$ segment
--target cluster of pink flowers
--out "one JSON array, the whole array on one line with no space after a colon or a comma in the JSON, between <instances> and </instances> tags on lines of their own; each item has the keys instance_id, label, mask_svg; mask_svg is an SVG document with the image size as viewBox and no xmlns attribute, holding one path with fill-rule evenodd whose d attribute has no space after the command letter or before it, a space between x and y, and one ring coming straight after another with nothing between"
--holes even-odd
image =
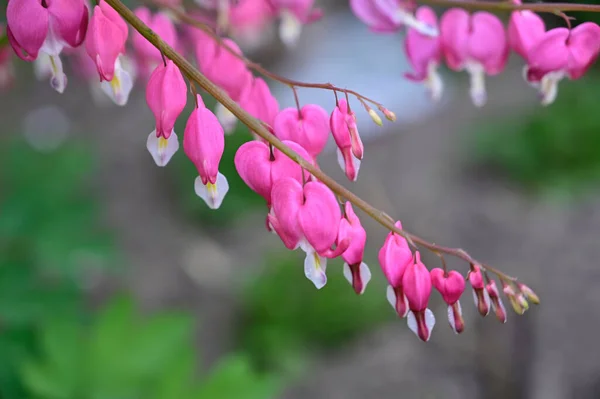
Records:
<instances>
[{"instance_id":1,"label":"cluster of pink flowers","mask_svg":"<svg viewBox=\"0 0 600 399\"><path fill-rule=\"evenodd\" d=\"M187 105L188 87L180 69L135 30L130 36L124 19L103 0L92 8L80 0L10 0L7 8L8 38L18 56L29 62L45 57L39 68L61 94L68 85L60 57L62 53L71 54L81 75L97 82L96 86L118 105L126 105L136 78L146 79L146 100L155 120L154 129L147 138L147 148L157 166L165 167L180 147L174 126ZM556 95L551 86L564 76L574 79L581 76L598 54L598 26L584 23L571 31L560 28L545 32L543 24L534 13L519 12L512 15L508 38L500 21L489 13L470 14L460 9L452 9L443 15L439 29L435 12L423 6L414 15L400 3L351 0L352 9L375 31L394 31L404 24L409 27L406 43L407 53L416 71L409 78L426 83L436 99L441 93L441 82L435 71L443 56L452 70L466 69L472 76L472 98L479 106L485 102L484 74L498 74L505 65L509 46L527 59L527 79L539 86L545 97ZM341 203L331 189L284 153L258 137L238 148L234 161L237 172L250 188L264 198L267 206L266 228L279 237L286 248L305 251L304 274L319 290L327 284L327 259L340 258L344 261L343 274L358 295L364 292L371 278L371 271L363 260L367 235L350 202ZM177 51L191 49L201 72L305 161L316 166L331 134L336 144L339 164L350 182L357 179L364 151L356 123L357 118L346 98L337 99L331 113L314 103L282 109L263 79L253 75L236 43L230 39L219 40L191 26L181 33L169 14L140 7L134 14ZM379 263L388 283L387 297L398 316L407 318L408 326L421 340L428 341L436 319L428 305L433 286L447 304L449 325L458 334L464 329L460 298L469 281L479 313L486 316L493 308L499 321L506 322L506 313L495 281L490 279L481 266L473 264L466 278L457 272L436 268L429 271L404 236L390 232L379 252ZM183 136L183 151L199 171L194 186L195 192L212 210L220 207L229 189L227 178L218 171L225 144L225 134L232 131L237 122L235 116L220 103L213 112L206 107L200 95L194 95L195 107L188 117ZM266 11L285 20L282 38L290 43L299 26L318 18L311 0L269 0ZM503 291L517 312L524 312L529 301L538 302L535 295L526 285L503 279ZM227 21L252 21L235 6L228 1L212 0L203 5L227 16ZM372 120L381 125L381 117L363 101ZM125 57L128 38L132 42L134 56ZM394 120L395 114L379 105L387 119ZM0 68L0 83L6 80L6 69ZM177 1L160 0L163 4L180 5ZM0 62L9 56L0 50Z\"/></svg>"},{"instance_id":2,"label":"cluster of pink flowers","mask_svg":"<svg viewBox=\"0 0 600 399\"><path fill-rule=\"evenodd\" d=\"M452 8L446 11L439 20L433 10L426 6L419 7L413 16L414 3L402 0L381 1L365 0L350 0L351 7L357 17L376 32L395 32L403 26L407 27L405 46L406 55L414 70L405 75L408 79L423 83L429 92L432 99L437 100L441 97L443 89L442 81L437 71L442 61L453 71L467 71L470 76L470 95L475 106L483 106L486 102L485 76L499 75L505 67L511 50L523 58L526 63L524 73L525 81L538 90L543 106L551 103L556 99L558 82L565 77L573 80L581 78L597 58L600 52L600 26L590 22L583 23L572 29L561 27L547 30L540 16L528 10L512 12L507 30L498 17L488 12L480 11L472 13L460 8ZM520 0L512 0L516 4L520 4Z\"/></svg>"}]
</instances>

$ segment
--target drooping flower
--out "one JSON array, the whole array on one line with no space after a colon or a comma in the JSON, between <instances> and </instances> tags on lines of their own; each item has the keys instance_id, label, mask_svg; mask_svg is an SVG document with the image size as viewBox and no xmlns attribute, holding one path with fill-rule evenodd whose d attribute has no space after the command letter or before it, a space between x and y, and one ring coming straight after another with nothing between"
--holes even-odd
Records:
<instances>
[{"instance_id":1,"label":"drooping flower","mask_svg":"<svg viewBox=\"0 0 600 399\"><path fill-rule=\"evenodd\" d=\"M337 244L336 249L331 248L336 244L341 216L341 212L336 198L329 188L319 181L311 181L303 185L295 179L287 177L280 179L274 183L271 196L273 213L269 215L269 222L288 249L295 249L299 247L306 253L304 265L305 276L320 290L327 282L326 272L327 258L333 258L338 256L346 250L350 243L347 239Z\"/></svg>"},{"instance_id":2,"label":"drooping flower","mask_svg":"<svg viewBox=\"0 0 600 399\"><path fill-rule=\"evenodd\" d=\"M269 88L265 81L261 78L254 78L252 82L246 86L245 90L242 92L239 103L241 107L253 116L270 126L273 127L275 119L279 111L279 103L271 93Z\"/></svg>"},{"instance_id":3,"label":"drooping flower","mask_svg":"<svg viewBox=\"0 0 600 399\"><path fill-rule=\"evenodd\" d=\"M414 263L413 255L406 239L400 235L393 232L389 232L383 245L379 252L378 259L383 272L389 284L387 290L387 298L389 303L400 317L404 317L408 314L409 308L403 285L403 276L407 267ZM394 226L402 230L402 225L400 221L397 221Z\"/></svg>"},{"instance_id":4,"label":"drooping flower","mask_svg":"<svg viewBox=\"0 0 600 399\"><path fill-rule=\"evenodd\" d=\"M254 191L265 199L269 208L271 205L271 193L273 186L279 179L286 178L293 178L299 182L303 182L302 169L299 165L276 148L273 148L261 141L250 141L241 145L238 149L235 156L234 161L238 173L244 182ZM291 141L285 140L282 142L299 154L308 161L312 158L301 145ZM304 180L308 180L308 173L304 172Z\"/></svg>"},{"instance_id":5,"label":"drooping flower","mask_svg":"<svg viewBox=\"0 0 600 399\"><path fill-rule=\"evenodd\" d=\"M330 130L328 113L320 106L313 104L307 104L299 110L295 108L285 108L278 113L274 120L274 126L275 135L282 140L289 140L300 144L314 159L319 155L326 145Z\"/></svg>"},{"instance_id":6,"label":"drooping flower","mask_svg":"<svg viewBox=\"0 0 600 399\"><path fill-rule=\"evenodd\" d=\"M441 294L444 301L447 305L448 321L453 331L458 334L464 331L464 321L462 315L462 309L459 300L465 289L465 280L461 274L456 271L452 270L446 273L445 271L439 268L433 268L430 273L432 284Z\"/></svg>"},{"instance_id":7,"label":"drooping flower","mask_svg":"<svg viewBox=\"0 0 600 399\"><path fill-rule=\"evenodd\" d=\"M118 13L104 1L100 0L98 5L94 7L85 44L86 50L91 59L95 62L103 89L116 104L122 106L126 104L133 85L133 80L131 76L121 63L120 55L125 54L125 45L128 35L127 25Z\"/></svg>"},{"instance_id":8,"label":"drooping flower","mask_svg":"<svg viewBox=\"0 0 600 399\"><path fill-rule=\"evenodd\" d=\"M352 286L357 295L363 294L367 285L371 278L371 273L369 267L363 261L364 251L367 238L366 231L362 226L360 220L355 213L350 202L346 202L344 206L345 214L341 220L337 239L338 245L345 240L350 240L350 245L341 255L344 261L343 274L347 280Z\"/></svg>"},{"instance_id":9,"label":"drooping flower","mask_svg":"<svg viewBox=\"0 0 600 399\"><path fill-rule=\"evenodd\" d=\"M136 16L139 18L159 36L164 41L173 48L178 49L179 45L176 28L169 15L165 12L158 12L153 15L147 7L138 7L135 11ZM137 31L134 31L132 37L132 43L137 56L138 64L142 70L142 75L147 76L158 65L163 62L160 51L146 39Z\"/></svg>"},{"instance_id":10,"label":"drooping flower","mask_svg":"<svg viewBox=\"0 0 600 399\"><path fill-rule=\"evenodd\" d=\"M596 60L600 52L600 28L597 24L590 22L585 22L570 30L566 28L555 28L548 31L530 48L527 57L528 64L525 71L526 80L539 90L542 105L549 105L555 100L558 89L558 83L565 77L574 80L581 78Z\"/></svg>"},{"instance_id":11,"label":"drooping flower","mask_svg":"<svg viewBox=\"0 0 600 399\"><path fill-rule=\"evenodd\" d=\"M354 14L374 32L384 33L397 32L403 25L415 29L426 36L438 36L439 34L437 27L430 25L426 22L418 19L413 15L414 3L406 0L350 0L350 5Z\"/></svg>"},{"instance_id":12,"label":"drooping flower","mask_svg":"<svg viewBox=\"0 0 600 399\"><path fill-rule=\"evenodd\" d=\"M508 25L507 34L510 49L526 60L531 49L543 36L546 30L544 20L537 14L529 10L518 10L512 12ZM516 4L521 4L521 0L512 0Z\"/></svg>"},{"instance_id":13,"label":"drooping flower","mask_svg":"<svg viewBox=\"0 0 600 399\"><path fill-rule=\"evenodd\" d=\"M210 209L218 209L229 189L229 185L225 176L219 172L219 164L224 151L224 132L215 115L205 107L201 95L196 95L197 106L192 112L187 122L184 133L183 145L185 154L197 168L199 175L195 181L195 193L204 200Z\"/></svg>"},{"instance_id":14,"label":"drooping flower","mask_svg":"<svg viewBox=\"0 0 600 399\"><path fill-rule=\"evenodd\" d=\"M165 166L179 147L178 138L174 130L174 126L177 119L185 107L187 99L187 86L179 68L170 60L166 60L166 64L159 64L151 75L147 85L146 96L146 101L156 120L156 127L149 135L147 141L147 148L158 166Z\"/></svg>"},{"instance_id":15,"label":"drooping flower","mask_svg":"<svg viewBox=\"0 0 600 399\"><path fill-rule=\"evenodd\" d=\"M417 82L422 82L427 89L432 100L437 101L440 99L443 91L443 83L437 70L442 58L441 38L438 36L433 37L425 35L413 28L409 28L407 32L404 44L407 57L414 71L403 75L408 79ZM416 16L418 20L437 28L437 17L434 10L427 6L422 6L417 9Z\"/></svg>"},{"instance_id":16,"label":"drooping flower","mask_svg":"<svg viewBox=\"0 0 600 399\"><path fill-rule=\"evenodd\" d=\"M281 41L287 46L292 46L296 44L302 29L302 26L316 21L322 17L322 10L314 7L314 0L269 0L274 14L280 16L279 34Z\"/></svg>"},{"instance_id":17,"label":"drooping flower","mask_svg":"<svg viewBox=\"0 0 600 399\"><path fill-rule=\"evenodd\" d=\"M7 25L7 34L9 41L17 56L26 61L35 61L40 53L47 54L51 63L51 86L60 93L64 92L67 84L67 78L63 71L60 55L65 47L77 47L82 44L85 39L89 16L87 8L82 0L12 0L8 2L6 11Z\"/></svg>"},{"instance_id":18,"label":"drooping flower","mask_svg":"<svg viewBox=\"0 0 600 399\"><path fill-rule=\"evenodd\" d=\"M490 310L490 299L489 294L485 286L481 269L479 265L471 265L471 269L468 274L468 280L472 287L473 291L473 296L475 304L479 312L483 316L487 316Z\"/></svg>"},{"instance_id":19,"label":"drooping flower","mask_svg":"<svg viewBox=\"0 0 600 399\"><path fill-rule=\"evenodd\" d=\"M493 76L501 73L505 66L509 55L509 49L505 29L499 18L489 12L479 11L471 14L463 9L453 8L444 13L440 21L442 48L448 67L455 71L465 70L469 73L471 82L470 87L470 95L475 106L481 107L486 103L487 99L485 84L485 75Z\"/></svg>"},{"instance_id":20,"label":"drooping flower","mask_svg":"<svg viewBox=\"0 0 600 399\"><path fill-rule=\"evenodd\" d=\"M234 4L230 4L228 17L229 23L229 27L228 31L233 38L245 47L256 48L261 44L264 30L268 27L269 23L273 20L274 16L273 10L269 3L269 0L241 0Z\"/></svg>"},{"instance_id":21,"label":"drooping flower","mask_svg":"<svg viewBox=\"0 0 600 399\"><path fill-rule=\"evenodd\" d=\"M427 307L432 288L431 276L427 268L421 261L418 250L415 254L415 262L408 265L403 275L402 283L410 311L408 312L407 321L409 328L423 341L427 342L430 338L432 330L435 324L435 317L432 311Z\"/></svg>"},{"instance_id":22,"label":"drooping flower","mask_svg":"<svg viewBox=\"0 0 600 399\"><path fill-rule=\"evenodd\" d=\"M350 108L348 102L344 99L340 99L333 111L330 118L330 128L335 142L337 146L337 153L338 163L350 181L355 181L357 179L364 150L363 144L360 138L356 122L356 115Z\"/></svg>"},{"instance_id":23,"label":"drooping flower","mask_svg":"<svg viewBox=\"0 0 600 399\"><path fill-rule=\"evenodd\" d=\"M492 310L494 310L496 317L500 322L505 323L507 319L507 313L501 298L500 297L498 289L495 280L490 280L486 285L486 290L490 298Z\"/></svg>"}]
</instances>

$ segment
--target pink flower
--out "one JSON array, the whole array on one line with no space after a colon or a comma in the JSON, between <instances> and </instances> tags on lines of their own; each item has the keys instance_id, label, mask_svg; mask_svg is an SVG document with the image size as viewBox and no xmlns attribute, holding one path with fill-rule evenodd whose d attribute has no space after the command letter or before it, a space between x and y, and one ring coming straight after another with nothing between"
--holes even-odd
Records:
<instances>
[{"instance_id":1,"label":"pink flower","mask_svg":"<svg viewBox=\"0 0 600 399\"><path fill-rule=\"evenodd\" d=\"M600 51L600 28L596 23L586 22L570 30L566 28L557 28L547 31L530 49L527 56L526 80L539 89L542 105L549 105L556 99L559 81L566 77L572 80L576 80L582 77L589 68L596 60Z\"/></svg>"},{"instance_id":2,"label":"pink flower","mask_svg":"<svg viewBox=\"0 0 600 399\"><path fill-rule=\"evenodd\" d=\"M455 71L465 70L470 74L471 82L470 92L473 103L479 107L483 106L487 100L485 85L485 74L492 76L499 74L504 68L508 59L509 49L503 24L495 15L482 11L471 14L462 9L453 8L445 12L441 19L441 32L442 48L448 67Z\"/></svg>"},{"instance_id":3,"label":"pink flower","mask_svg":"<svg viewBox=\"0 0 600 399\"><path fill-rule=\"evenodd\" d=\"M512 11L507 30L509 46L514 52L518 54L526 60L531 49L543 36L546 30L543 19L537 14L528 10L521 10L517 11ZM513 0L514 3L521 4L520 0Z\"/></svg>"},{"instance_id":4,"label":"pink flower","mask_svg":"<svg viewBox=\"0 0 600 399\"><path fill-rule=\"evenodd\" d=\"M295 179L288 177L281 179L274 183L271 196L272 202L272 212L269 221L288 249L295 249L299 247L306 253L304 265L305 275L319 290L327 283L326 270L327 258L333 258L338 256L346 250L350 244L349 240L342 240L334 250L332 246L336 244L341 217L341 212L336 198L329 188L322 183L317 181L308 182L304 186Z\"/></svg>"},{"instance_id":5,"label":"pink flower","mask_svg":"<svg viewBox=\"0 0 600 399\"><path fill-rule=\"evenodd\" d=\"M430 273L432 284L441 294L444 301L448 306L448 321L453 331L458 334L464 331L464 321L462 317L462 310L459 300L465 289L465 280L461 274L453 270L447 273L443 270L439 268L433 268Z\"/></svg>"},{"instance_id":6,"label":"pink flower","mask_svg":"<svg viewBox=\"0 0 600 399\"><path fill-rule=\"evenodd\" d=\"M424 21L419 20L411 13L414 7L412 2L407 0L350 0L350 5L354 14L374 32L385 33L394 32L400 29L403 25L415 29L421 33L428 36L438 36L439 33L437 27L430 25Z\"/></svg>"},{"instance_id":7,"label":"pink flower","mask_svg":"<svg viewBox=\"0 0 600 399\"><path fill-rule=\"evenodd\" d=\"M314 159L318 156L324 148L327 142L329 135L329 118L327 112L320 106L313 104L307 104L299 110L295 108L286 108L279 112L275 118L273 127L276 135L282 140L288 140L293 141L301 145Z\"/></svg>"},{"instance_id":8,"label":"pink flower","mask_svg":"<svg viewBox=\"0 0 600 399\"><path fill-rule=\"evenodd\" d=\"M121 64L120 55L125 53L125 45L128 34L127 26L118 13L104 1L100 0L99 5L95 6L92 15L85 44L86 50L91 59L95 62L100 79L103 84L102 88L116 104L122 106L126 104L133 85L133 80L130 74Z\"/></svg>"},{"instance_id":9,"label":"pink flower","mask_svg":"<svg viewBox=\"0 0 600 399\"><path fill-rule=\"evenodd\" d=\"M483 316L487 316L490 310L490 299L489 294L486 288L483 280L483 276L479 265L471 265L471 269L468 274L468 279L472 287L473 291L473 296L475 304L479 312Z\"/></svg>"},{"instance_id":10,"label":"pink flower","mask_svg":"<svg viewBox=\"0 0 600 399\"><path fill-rule=\"evenodd\" d=\"M176 30L174 25L169 16L164 12L159 12L153 15L149 9L145 7L138 7L135 11L136 16L142 20L147 25L162 39L173 48L177 49L179 44ZM157 65L162 62L161 52L138 32L134 30L132 40L133 46L139 59L139 63L144 67L151 71Z\"/></svg>"},{"instance_id":11,"label":"pink flower","mask_svg":"<svg viewBox=\"0 0 600 399\"><path fill-rule=\"evenodd\" d=\"M195 34L195 53L198 63L200 71L221 88L235 101L239 100L243 90L249 85L253 77L243 61L224 47L228 48L238 55L242 55L242 52L235 42L229 39L223 39L223 46L217 43L215 39L200 31L200 33Z\"/></svg>"},{"instance_id":12,"label":"pink flower","mask_svg":"<svg viewBox=\"0 0 600 399\"><path fill-rule=\"evenodd\" d=\"M12 0L8 2L6 11L7 25L7 34L9 41L17 56L26 61L32 61L37 59L40 52L46 54L52 61L50 84L59 93L64 93L67 83L67 78L63 71L62 62L59 55L65 47L78 47L84 41L89 17L87 8L82 0Z\"/></svg>"},{"instance_id":13,"label":"pink flower","mask_svg":"<svg viewBox=\"0 0 600 399\"><path fill-rule=\"evenodd\" d=\"M443 87L443 83L437 71L442 58L441 40L439 36L433 37L425 35L413 28L409 28L406 35L405 44L405 52L414 72L404 74L407 79L417 82L422 82L428 90L432 100L437 101L441 98ZM427 6L421 6L416 13L416 19L437 28L437 17L433 9Z\"/></svg>"},{"instance_id":14,"label":"pink flower","mask_svg":"<svg viewBox=\"0 0 600 399\"><path fill-rule=\"evenodd\" d=\"M355 113L351 111L349 105L345 99L340 99L333 111L330 118L330 128L338 148L337 153L338 163L350 181L356 181L364 151L364 148L358 132Z\"/></svg>"},{"instance_id":15,"label":"pink flower","mask_svg":"<svg viewBox=\"0 0 600 399\"><path fill-rule=\"evenodd\" d=\"M275 119L279 111L279 105L276 99L271 93L269 88L265 81L261 78L254 78L252 82L246 86L245 90L242 92L239 104L243 108L254 117L260 120L273 128Z\"/></svg>"},{"instance_id":16,"label":"pink flower","mask_svg":"<svg viewBox=\"0 0 600 399\"><path fill-rule=\"evenodd\" d=\"M490 298L491 302L491 308L495 311L496 317L500 322L505 323L507 319L507 313L501 298L500 298L498 289L495 280L490 280L486 286L486 290Z\"/></svg>"},{"instance_id":17,"label":"pink flower","mask_svg":"<svg viewBox=\"0 0 600 399\"><path fill-rule=\"evenodd\" d=\"M337 240L338 245L345 240L351 242L347 250L341 254L344 261L343 273L348 282L351 284L356 294L360 295L364 293L367 285L371 278L371 273L367 264L363 262L364 251L367 238L366 231L362 226L358 217L354 212L350 202L345 202L345 217L341 218Z\"/></svg>"},{"instance_id":18,"label":"pink flower","mask_svg":"<svg viewBox=\"0 0 600 399\"><path fill-rule=\"evenodd\" d=\"M146 101L156 120L156 129L149 134L147 141L147 148L157 165L162 167L166 165L179 147L178 138L174 131L174 126L177 119L185 107L187 100L187 86L183 77L179 69L171 60L167 60L165 64L159 64L151 75L147 85L146 96Z\"/></svg>"},{"instance_id":19,"label":"pink flower","mask_svg":"<svg viewBox=\"0 0 600 399\"><path fill-rule=\"evenodd\" d=\"M299 165L277 149L273 148L261 141L250 141L241 145L238 149L235 156L234 161L238 173L244 182L254 191L265 199L269 208L271 205L271 193L273 186L278 180L288 177L296 180L302 183L302 169ZM310 160L311 158L304 148L295 142L284 140L285 144L299 154L306 160ZM307 173L305 173L305 180L309 179Z\"/></svg>"},{"instance_id":20,"label":"pink flower","mask_svg":"<svg viewBox=\"0 0 600 399\"><path fill-rule=\"evenodd\" d=\"M415 262L408 265L403 275L402 283L410 310L407 317L407 322L410 329L422 340L427 342L431 335L431 331L435 324L435 318L433 312L427 307L432 288L431 276L428 270L421 261L418 250L415 254Z\"/></svg>"},{"instance_id":21,"label":"pink flower","mask_svg":"<svg viewBox=\"0 0 600 399\"><path fill-rule=\"evenodd\" d=\"M255 47L261 40L262 32L272 20L274 16L273 11L268 0L241 0L236 4L230 5L228 19L229 17L229 30L231 34L238 41L242 41Z\"/></svg>"},{"instance_id":22,"label":"pink flower","mask_svg":"<svg viewBox=\"0 0 600 399\"><path fill-rule=\"evenodd\" d=\"M302 25L308 24L314 22L322 17L322 10L313 8L314 4L314 0L269 0L275 14L280 16L281 20L279 27L279 35L283 43L288 46L293 46L297 41L302 29Z\"/></svg>"},{"instance_id":23,"label":"pink flower","mask_svg":"<svg viewBox=\"0 0 600 399\"><path fill-rule=\"evenodd\" d=\"M225 176L218 171L219 164L224 151L224 132L215 115L205 107L201 96L197 94L197 107L192 112L187 122L184 133L183 145L185 154L197 168L199 175L195 181L195 193L204 200L210 209L218 209L229 189L229 185Z\"/></svg>"},{"instance_id":24,"label":"pink flower","mask_svg":"<svg viewBox=\"0 0 600 399\"><path fill-rule=\"evenodd\" d=\"M379 252L378 259L383 272L389 284L387 290L387 298L390 304L400 317L405 317L408 313L409 309L407 299L404 292L403 281L403 276L407 267L414 262L413 255L405 238L393 232L390 232ZM402 229L401 221L397 221L395 225L397 228Z\"/></svg>"}]
</instances>

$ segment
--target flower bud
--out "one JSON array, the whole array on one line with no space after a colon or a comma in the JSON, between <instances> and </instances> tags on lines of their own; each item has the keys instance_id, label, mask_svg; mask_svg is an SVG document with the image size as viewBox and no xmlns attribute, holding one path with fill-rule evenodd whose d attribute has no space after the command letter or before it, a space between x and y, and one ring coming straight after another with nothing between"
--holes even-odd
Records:
<instances>
[{"instance_id":1,"label":"flower bud","mask_svg":"<svg viewBox=\"0 0 600 399\"><path fill-rule=\"evenodd\" d=\"M368 110L369 115L374 122L379 126L382 126L383 124L381 117L377 114L375 110L371 109Z\"/></svg>"}]
</instances>

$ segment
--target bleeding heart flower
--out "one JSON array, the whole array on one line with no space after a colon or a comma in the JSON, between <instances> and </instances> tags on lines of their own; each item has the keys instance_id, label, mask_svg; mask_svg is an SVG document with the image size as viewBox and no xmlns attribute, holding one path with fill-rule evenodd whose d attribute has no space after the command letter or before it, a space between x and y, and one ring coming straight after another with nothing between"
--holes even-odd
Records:
<instances>
[{"instance_id":1,"label":"bleeding heart flower","mask_svg":"<svg viewBox=\"0 0 600 399\"><path fill-rule=\"evenodd\" d=\"M282 140L288 140L293 141L301 145L314 159L319 155L326 145L329 134L329 117L326 111L322 107L312 104L307 104L299 110L295 108L287 108L279 112L275 118L273 127L276 135Z\"/></svg>"},{"instance_id":2,"label":"bleeding heart flower","mask_svg":"<svg viewBox=\"0 0 600 399\"><path fill-rule=\"evenodd\" d=\"M176 28L169 15L165 12L159 12L153 15L147 7L138 7L135 11L136 16L148 26L163 40L170 46L177 49L179 45ZM138 57L138 62L140 66L147 71L152 71L158 64L162 63L162 56L159 50L146 39L138 32L134 30L132 40L133 46Z\"/></svg>"},{"instance_id":3,"label":"bleeding heart flower","mask_svg":"<svg viewBox=\"0 0 600 399\"><path fill-rule=\"evenodd\" d=\"M526 80L539 89L542 105L550 105L555 99L557 94L559 81L566 77L572 80L576 80L582 77L589 68L596 60L600 51L600 28L596 23L586 22L570 30L566 28L557 28L547 31L530 49L527 55L528 65L525 72Z\"/></svg>"},{"instance_id":4,"label":"bleeding heart flower","mask_svg":"<svg viewBox=\"0 0 600 399\"><path fill-rule=\"evenodd\" d=\"M308 182L304 186L295 179L287 177L281 179L274 183L271 196L272 202L272 214L269 219L273 228L288 248L293 249L300 247L306 254L304 265L305 275L319 290L327 283L326 270L327 258L334 258L341 254L348 248L350 241L345 239L337 245L335 249L331 248L336 244L341 216L341 212L336 198L329 188L322 183L317 181Z\"/></svg>"},{"instance_id":5,"label":"bleeding heart flower","mask_svg":"<svg viewBox=\"0 0 600 399\"><path fill-rule=\"evenodd\" d=\"M504 69L509 55L509 48L504 27L499 18L490 13L481 11L470 14L463 9L453 8L445 12L441 19L441 32L442 48L448 67L455 71L467 70L471 79L470 95L475 106L480 107L486 103L487 97L485 86L485 75L497 75Z\"/></svg>"},{"instance_id":6,"label":"bleeding heart flower","mask_svg":"<svg viewBox=\"0 0 600 399\"><path fill-rule=\"evenodd\" d=\"M444 301L448 306L448 321L453 331L458 334L464 331L464 321L462 317L462 310L459 300L465 289L465 281L462 275L456 271L453 270L447 273L443 270L439 268L433 268L430 273L432 284L440 293Z\"/></svg>"},{"instance_id":7,"label":"bleeding heart flower","mask_svg":"<svg viewBox=\"0 0 600 399\"><path fill-rule=\"evenodd\" d=\"M299 182L303 182L302 169L299 165L277 149L273 148L261 141L250 141L241 145L238 149L235 156L234 161L238 173L244 182L254 191L263 197L266 201L268 206L271 207L271 193L273 185L279 180L287 177L295 179ZM292 141L285 140L282 142L295 151L308 161L312 160L310 156L303 147ZM308 180L308 173L305 172L304 180Z\"/></svg>"},{"instance_id":8,"label":"bleeding heart flower","mask_svg":"<svg viewBox=\"0 0 600 399\"><path fill-rule=\"evenodd\" d=\"M147 85L146 96L146 100L149 107L153 113L156 121L156 129L148 135L147 148L158 166L165 166L179 147L178 138L174 131L174 126L177 119L185 107L187 100L187 87L184 79L179 69L171 60L167 60L165 64L159 64L151 75Z\"/></svg>"},{"instance_id":9,"label":"bleeding heart flower","mask_svg":"<svg viewBox=\"0 0 600 399\"><path fill-rule=\"evenodd\" d=\"M271 6L274 14L280 16L281 20L279 28L279 37L286 46L292 46L296 44L302 29L303 25L312 23L320 19L323 14L321 9L314 8L314 0L269 0Z\"/></svg>"},{"instance_id":10,"label":"bleeding heart flower","mask_svg":"<svg viewBox=\"0 0 600 399\"><path fill-rule=\"evenodd\" d=\"M342 259L344 260L343 273L347 280L352 286L357 295L363 295L367 285L371 278L371 273L369 267L363 261L364 251L367 238L366 231L362 226L358 217L354 212L350 202L345 202L345 217L341 218L337 241L339 246L345 239L350 242L348 249L342 255Z\"/></svg>"},{"instance_id":11,"label":"bleeding heart flower","mask_svg":"<svg viewBox=\"0 0 600 399\"><path fill-rule=\"evenodd\" d=\"M537 14L528 10L518 10L511 13L507 31L509 46L514 52L518 54L526 60L531 49L543 36L546 30L544 20ZM513 4L521 4L521 0L513 0Z\"/></svg>"},{"instance_id":12,"label":"bleeding heart flower","mask_svg":"<svg viewBox=\"0 0 600 399\"><path fill-rule=\"evenodd\" d=\"M197 106L192 112L187 122L184 133L183 145L185 154L197 168L199 175L195 181L195 193L204 200L210 209L218 209L229 189L229 185L225 176L218 171L219 164L224 151L224 132L215 115L205 107L201 95L196 95Z\"/></svg>"},{"instance_id":13,"label":"bleeding heart flower","mask_svg":"<svg viewBox=\"0 0 600 399\"><path fill-rule=\"evenodd\" d=\"M269 88L265 81L261 78L254 78L251 84L248 84L242 93L239 103L242 108L243 108L254 117L260 120L273 128L275 119L279 111L279 105L276 99L271 93Z\"/></svg>"},{"instance_id":14,"label":"bleeding heart flower","mask_svg":"<svg viewBox=\"0 0 600 399\"><path fill-rule=\"evenodd\" d=\"M99 5L95 6L92 15L85 44L86 50L91 59L95 62L101 82L103 82L103 89L116 104L122 106L126 104L133 85L133 79L121 62L120 55L125 54L125 45L128 35L127 26L118 13L104 1L100 0Z\"/></svg>"},{"instance_id":15,"label":"bleeding heart flower","mask_svg":"<svg viewBox=\"0 0 600 399\"><path fill-rule=\"evenodd\" d=\"M482 273L479 265L471 265L471 269L468 274L468 279L472 287L473 291L473 296L475 304L480 314L485 317L489 313L490 309L490 299L488 291L485 288L485 286Z\"/></svg>"},{"instance_id":16,"label":"bleeding heart flower","mask_svg":"<svg viewBox=\"0 0 600 399\"><path fill-rule=\"evenodd\" d=\"M428 91L432 100L437 101L441 98L443 87L443 83L439 75L437 70L442 58L441 39L439 36L433 37L425 35L413 28L409 28L406 35L405 44L405 52L414 72L404 74L407 79L417 82L422 82ZM433 27L437 27L437 17L434 10L427 6L422 6L417 9L416 14L417 19Z\"/></svg>"},{"instance_id":17,"label":"bleeding heart flower","mask_svg":"<svg viewBox=\"0 0 600 399\"><path fill-rule=\"evenodd\" d=\"M404 292L403 281L403 276L407 267L414 263L413 254L405 238L393 232L390 232L379 252L378 259L384 274L389 284L387 290L387 298L389 303L400 317L405 317L409 310L407 299ZM402 225L400 221L397 221L394 226L402 230Z\"/></svg>"},{"instance_id":18,"label":"bleeding heart flower","mask_svg":"<svg viewBox=\"0 0 600 399\"><path fill-rule=\"evenodd\" d=\"M489 296L491 303L492 310L494 310L496 317L500 322L505 323L507 320L507 313L502 300L500 297L498 289L495 280L490 280L486 286L486 290Z\"/></svg>"},{"instance_id":19,"label":"bleeding heart flower","mask_svg":"<svg viewBox=\"0 0 600 399\"><path fill-rule=\"evenodd\" d=\"M374 32L385 33L396 32L404 25L414 29L427 36L439 36L439 31L436 27L418 19L411 13L414 8L413 2L405 0L350 0L350 5L354 14Z\"/></svg>"},{"instance_id":20,"label":"bleeding heart flower","mask_svg":"<svg viewBox=\"0 0 600 399\"><path fill-rule=\"evenodd\" d=\"M78 47L85 39L89 16L87 8L82 0L10 0L6 8L7 34L10 43L17 56L26 61L33 61L37 59L40 52L46 54L51 62L51 86L60 93L64 93L67 83L67 78L63 71L60 55L65 47Z\"/></svg>"},{"instance_id":21,"label":"bleeding heart flower","mask_svg":"<svg viewBox=\"0 0 600 399\"><path fill-rule=\"evenodd\" d=\"M427 307L432 288L431 276L428 270L421 261L418 250L415 254L415 263L410 264L406 269L403 275L402 282L404 288L404 292L408 302L410 310L407 317L407 322L410 329L422 340L427 342L431 335L431 331L435 324L435 318L433 312Z\"/></svg>"},{"instance_id":22,"label":"bleeding heart flower","mask_svg":"<svg viewBox=\"0 0 600 399\"><path fill-rule=\"evenodd\" d=\"M337 146L337 153L338 163L350 181L356 181L360 167L360 164L363 156L364 148L358 132L355 113L351 111L348 102L344 99L340 99L333 111L330 118L330 128Z\"/></svg>"}]
</instances>

